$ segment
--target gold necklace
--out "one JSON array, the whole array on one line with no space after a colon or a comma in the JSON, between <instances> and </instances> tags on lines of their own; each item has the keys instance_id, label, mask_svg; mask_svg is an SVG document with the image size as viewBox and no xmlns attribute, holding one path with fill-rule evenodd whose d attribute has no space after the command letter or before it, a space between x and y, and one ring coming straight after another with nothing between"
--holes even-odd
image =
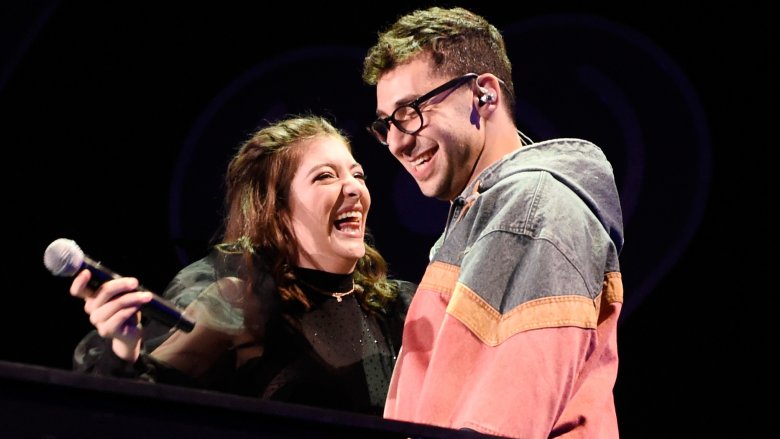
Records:
<instances>
[{"instance_id":1,"label":"gold necklace","mask_svg":"<svg viewBox=\"0 0 780 439\"><path fill-rule=\"evenodd\" d=\"M355 291L355 284L353 279L352 283L352 287L350 290L343 292L332 292L326 291L298 278L299 282L316 291L320 293L328 295L336 299L338 303L342 302L342 298L351 294Z\"/></svg>"},{"instance_id":2,"label":"gold necklace","mask_svg":"<svg viewBox=\"0 0 780 439\"><path fill-rule=\"evenodd\" d=\"M329 294L333 297L336 298L337 302L342 302L342 297L346 296L354 292L355 288L353 280L353 285L351 289L345 292L339 292L341 293L333 292Z\"/></svg>"}]
</instances>

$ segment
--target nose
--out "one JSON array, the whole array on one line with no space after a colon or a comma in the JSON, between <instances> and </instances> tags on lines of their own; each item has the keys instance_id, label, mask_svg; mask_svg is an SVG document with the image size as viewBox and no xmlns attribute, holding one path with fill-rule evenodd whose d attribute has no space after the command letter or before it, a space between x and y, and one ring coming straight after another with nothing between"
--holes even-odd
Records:
<instances>
[{"instance_id":1,"label":"nose","mask_svg":"<svg viewBox=\"0 0 780 439\"><path fill-rule=\"evenodd\" d=\"M367 214L371 204L371 196L364 179L355 177L354 175L350 175L345 181L342 187L342 191L344 199L353 199L353 202L359 202L363 209L364 215Z\"/></svg>"},{"instance_id":2,"label":"nose","mask_svg":"<svg viewBox=\"0 0 780 439\"><path fill-rule=\"evenodd\" d=\"M345 181L342 188L343 193L346 198L352 198L356 197L358 198L362 195L363 191L367 191L366 187L359 179L352 175L350 175Z\"/></svg>"}]
</instances>

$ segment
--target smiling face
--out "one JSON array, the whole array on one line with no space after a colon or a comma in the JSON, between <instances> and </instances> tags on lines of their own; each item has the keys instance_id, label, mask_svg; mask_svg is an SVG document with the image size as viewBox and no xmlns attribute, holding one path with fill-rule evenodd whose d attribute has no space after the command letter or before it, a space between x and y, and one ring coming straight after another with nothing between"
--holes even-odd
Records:
<instances>
[{"instance_id":1,"label":"smiling face","mask_svg":"<svg viewBox=\"0 0 780 439\"><path fill-rule=\"evenodd\" d=\"M478 128L479 115L474 108L475 96L469 83L438 95L420 107L424 122L421 130L413 135L403 133L391 124L387 137L388 149L415 179L424 195L444 200L451 200L458 196L470 179L485 141ZM377 115L381 117L391 114L400 105L407 103L453 78L433 75L430 60L425 56L420 56L407 63L402 64L383 74L377 83Z\"/></svg>"},{"instance_id":2,"label":"smiling face","mask_svg":"<svg viewBox=\"0 0 780 439\"><path fill-rule=\"evenodd\" d=\"M335 273L349 273L353 271L359 258L365 254L364 238L366 217L370 206L370 195L365 183L365 177L362 167L355 160L345 144L339 139L329 136L320 136L301 146L299 163L291 184L289 198L290 217L293 230L298 242L298 266L323 270Z\"/></svg>"}]
</instances>

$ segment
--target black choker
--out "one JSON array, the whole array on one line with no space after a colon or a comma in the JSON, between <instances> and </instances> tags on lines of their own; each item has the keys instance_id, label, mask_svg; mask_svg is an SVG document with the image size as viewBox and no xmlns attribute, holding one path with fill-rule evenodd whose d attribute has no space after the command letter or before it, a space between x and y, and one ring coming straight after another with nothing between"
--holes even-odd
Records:
<instances>
[{"instance_id":1,"label":"black choker","mask_svg":"<svg viewBox=\"0 0 780 439\"><path fill-rule=\"evenodd\" d=\"M353 293L355 289L354 281L352 277L352 273L346 274L336 274L313 269L294 267L294 271L298 282L303 286L318 293L336 298L338 302L342 302L342 298Z\"/></svg>"},{"instance_id":2,"label":"black choker","mask_svg":"<svg viewBox=\"0 0 780 439\"><path fill-rule=\"evenodd\" d=\"M352 286L348 291L342 292L331 292L323 290L308 283L301 280L298 281L303 284L307 287L313 290L323 294L328 295L337 299L337 302L342 302L344 296L347 296L353 293L355 289L354 283L353 281Z\"/></svg>"}]
</instances>

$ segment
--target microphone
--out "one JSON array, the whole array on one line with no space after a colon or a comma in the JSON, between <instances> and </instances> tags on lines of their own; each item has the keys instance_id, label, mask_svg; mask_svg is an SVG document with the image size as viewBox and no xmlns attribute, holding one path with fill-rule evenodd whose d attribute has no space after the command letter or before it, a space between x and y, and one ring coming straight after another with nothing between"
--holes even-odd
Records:
<instances>
[{"instance_id":1,"label":"microphone","mask_svg":"<svg viewBox=\"0 0 780 439\"><path fill-rule=\"evenodd\" d=\"M106 281L122 277L105 266L85 255L75 241L69 239L61 238L52 242L46 249L44 255L44 264L53 275L64 277L73 277L83 269L88 269L92 275L88 284L90 288L96 289ZM194 328L195 322L183 314L181 310L171 302L159 296L153 294L152 300L141 306L141 312L145 315L154 319L170 327L178 328L189 333ZM136 291L149 291L140 285L139 285Z\"/></svg>"}]
</instances>

